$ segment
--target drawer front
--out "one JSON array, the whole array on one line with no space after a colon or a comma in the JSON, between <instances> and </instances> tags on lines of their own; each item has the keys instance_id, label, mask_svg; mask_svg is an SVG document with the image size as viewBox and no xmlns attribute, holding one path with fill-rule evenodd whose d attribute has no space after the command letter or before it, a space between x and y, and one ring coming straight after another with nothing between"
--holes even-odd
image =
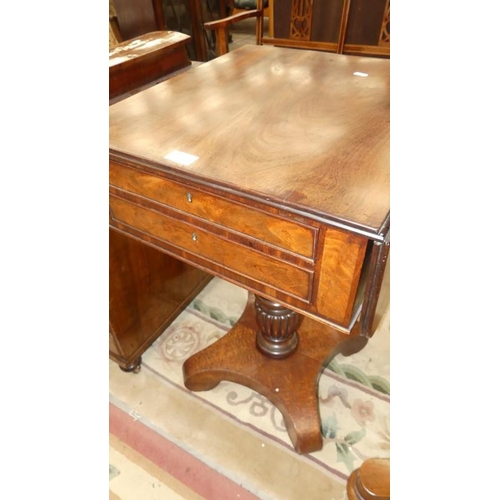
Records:
<instances>
[{"instance_id":1,"label":"drawer front","mask_svg":"<svg viewBox=\"0 0 500 500\"><path fill-rule=\"evenodd\" d=\"M320 258L321 268L319 275L316 305L318 315L348 328L352 318L354 304L357 293L362 268L366 253L367 243L366 238L328 227L325 231L323 250Z\"/></svg>"},{"instance_id":2,"label":"drawer front","mask_svg":"<svg viewBox=\"0 0 500 500\"><path fill-rule=\"evenodd\" d=\"M185 186L179 183L141 172L110 161L110 184L125 191L131 192L222 226L239 232L293 253L312 259L314 255L317 232L316 228L310 227L290 221L256 209L247 207L221 198L208 193Z\"/></svg>"},{"instance_id":3,"label":"drawer front","mask_svg":"<svg viewBox=\"0 0 500 500\"><path fill-rule=\"evenodd\" d=\"M291 296L309 301L311 296L311 292L313 272L295 266L228 240L222 237L173 217L142 207L110 195L110 206L113 218L117 221L124 223L141 232L159 239L171 246L174 254L176 249L189 252L209 261L206 267L210 267L209 263L213 263L251 279L255 282L255 288L259 290L259 283L264 286L270 286Z\"/></svg>"}]
</instances>

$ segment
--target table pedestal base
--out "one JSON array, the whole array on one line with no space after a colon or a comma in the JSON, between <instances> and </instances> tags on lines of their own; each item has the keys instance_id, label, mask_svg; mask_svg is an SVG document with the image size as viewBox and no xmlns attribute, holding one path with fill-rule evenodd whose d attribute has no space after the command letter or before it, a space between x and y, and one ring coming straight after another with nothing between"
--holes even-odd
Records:
<instances>
[{"instance_id":1,"label":"table pedestal base","mask_svg":"<svg viewBox=\"0 0 500 500\"><path fill-rule=\"evenodd\" d=\"M237 324L223 337L215 343L187 359L183 366L184 384L191 391L203 391L212 389L223 380L234 382L251 388L271 401L282 413L289 436L296 451L302 454L320 450L323 444L317 390L317 383L324 366L338 353L348 355L358 351L367 343L367 338L359 335L357 328L348 335L311 319L304 317L299 329L299 343L297 349L288 357L281 359L274 359L260 352L256 345L257 324L255 319L254 298L250 293L246 308Z\"/></svg>"}]
</instances>

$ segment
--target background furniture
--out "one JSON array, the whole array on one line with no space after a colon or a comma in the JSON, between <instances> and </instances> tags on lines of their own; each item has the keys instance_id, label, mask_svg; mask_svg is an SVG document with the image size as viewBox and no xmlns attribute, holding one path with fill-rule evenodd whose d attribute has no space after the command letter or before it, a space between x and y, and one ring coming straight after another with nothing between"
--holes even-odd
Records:
<instances>
[{"instance_id":1,"label":"background furniture","mask_svg":"<svg viewBox=\"0 0 500 500\"><path fill-rule=\"evenodd\" d=\"M139 371L142 354L183 310L211 279L211 275L184 263L153 248L144 245L133 239L110 228L109 233L109 292L110 296L109 311L109 357L118 363L124 371Z\"/></svg>"},{"instance_id":2,"label":"background furniture","mask_svg":"<svg viewBox=\"0 0 500 500\"><path fill-rule=\"evenodd\" d=\"M256 43L261 44L327 51L340 53L390 57L390 5L388 0L269 0L270 20L269 36L264 36L263 27L264 8L261 0L257 0L257 9L205 23L205 29L216 31L216 54L222 55L228 52L228 30L233 24L250 17L256 17Z\"/></svg>"},{"instance_id":3,"label":"background furniture","mask_svg":"<svg viewBox=\"0 0 500 500\"><path fill-rule=\"evenodd\" d=\"M203 22L224 17L226 13L226 7L225 0L114 0L117 19L123 39L128 40L152 31L165 30L176 31L191 36L190 41L187 47L189 58L194 61L207 61L215 56L215 40L211 33L207 33L203 28Z\"/></svg>"},{"instance_id":4,"label":"background furniture","mask_svg":"<svg viewBox=\"0 0 500 500\"><path fill-rule=\"evenodd\" d=\"M258 5L257 4L257 0L226 0L229 7L228 15L232 15L246 11L251 10L257 9ZM263 0L264 17L269 17L271 10L269 7L269 0Z\"/></svg>"},{"instance_id":5,"label":"background furniture","mask_svg":"<svg viewBox=\"0 0 500 500\"><path fill-rule=\"evenodd\" d=\"M186 47L190 40L189 36L181 33L169 31L154 31L120 43L114 46L109 53L109 97L111 101L123 94L159 80L163 77L177 70L190 66L192 62L188 59Z\"/></svg>"}]
</instances>

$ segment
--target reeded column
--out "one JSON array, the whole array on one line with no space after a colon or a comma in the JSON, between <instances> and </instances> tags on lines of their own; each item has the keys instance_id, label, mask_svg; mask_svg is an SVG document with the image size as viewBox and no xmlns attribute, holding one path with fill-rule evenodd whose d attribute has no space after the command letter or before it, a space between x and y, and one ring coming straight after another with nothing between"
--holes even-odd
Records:
<instances>
[{"instance_id":1,"label":"reeded column","mask_svg":"<svg viewBox=\"0 0 500 500\"><path fill-rule=\"evenodd\" d=\"M295 312L276 302L256 295L255 300L256 319L259 329L256 336L257 346L260 352L274 358L283 358L288 356L296 350L299 342L299 337L297 331L301 317Z\"/></svg>"}]
</instances>

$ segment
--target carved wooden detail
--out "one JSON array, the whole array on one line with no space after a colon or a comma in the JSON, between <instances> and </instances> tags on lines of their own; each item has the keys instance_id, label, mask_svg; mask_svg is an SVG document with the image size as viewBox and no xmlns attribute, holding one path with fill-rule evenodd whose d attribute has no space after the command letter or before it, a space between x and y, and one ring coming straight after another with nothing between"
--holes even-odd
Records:
<instances>
[{"instance_id":1,"label":"carved wooden detail","mask_svg":"<svg viewBox=\"0 0 500 500\"><path fill-rule=\"evenodd\" d=\"M261 352L275 358L281 358L286 357L294 352L298 345L299 340L297 330L301 317L295 312L274 301L256 295L255 300L256 318L259 329L257 335L257 346Z\"/></svg>"},{"instance_id":2,"label":"carved wooden detail","mask_svg":"<svg viewBox=\"0 0 500 500\"><path fill-rule=\"evenodd\" d=\"M292 8L290 38L298 40L310 40L311 36L312 8L313 0L293 0Z\"/></svg>"}]
</instances>

